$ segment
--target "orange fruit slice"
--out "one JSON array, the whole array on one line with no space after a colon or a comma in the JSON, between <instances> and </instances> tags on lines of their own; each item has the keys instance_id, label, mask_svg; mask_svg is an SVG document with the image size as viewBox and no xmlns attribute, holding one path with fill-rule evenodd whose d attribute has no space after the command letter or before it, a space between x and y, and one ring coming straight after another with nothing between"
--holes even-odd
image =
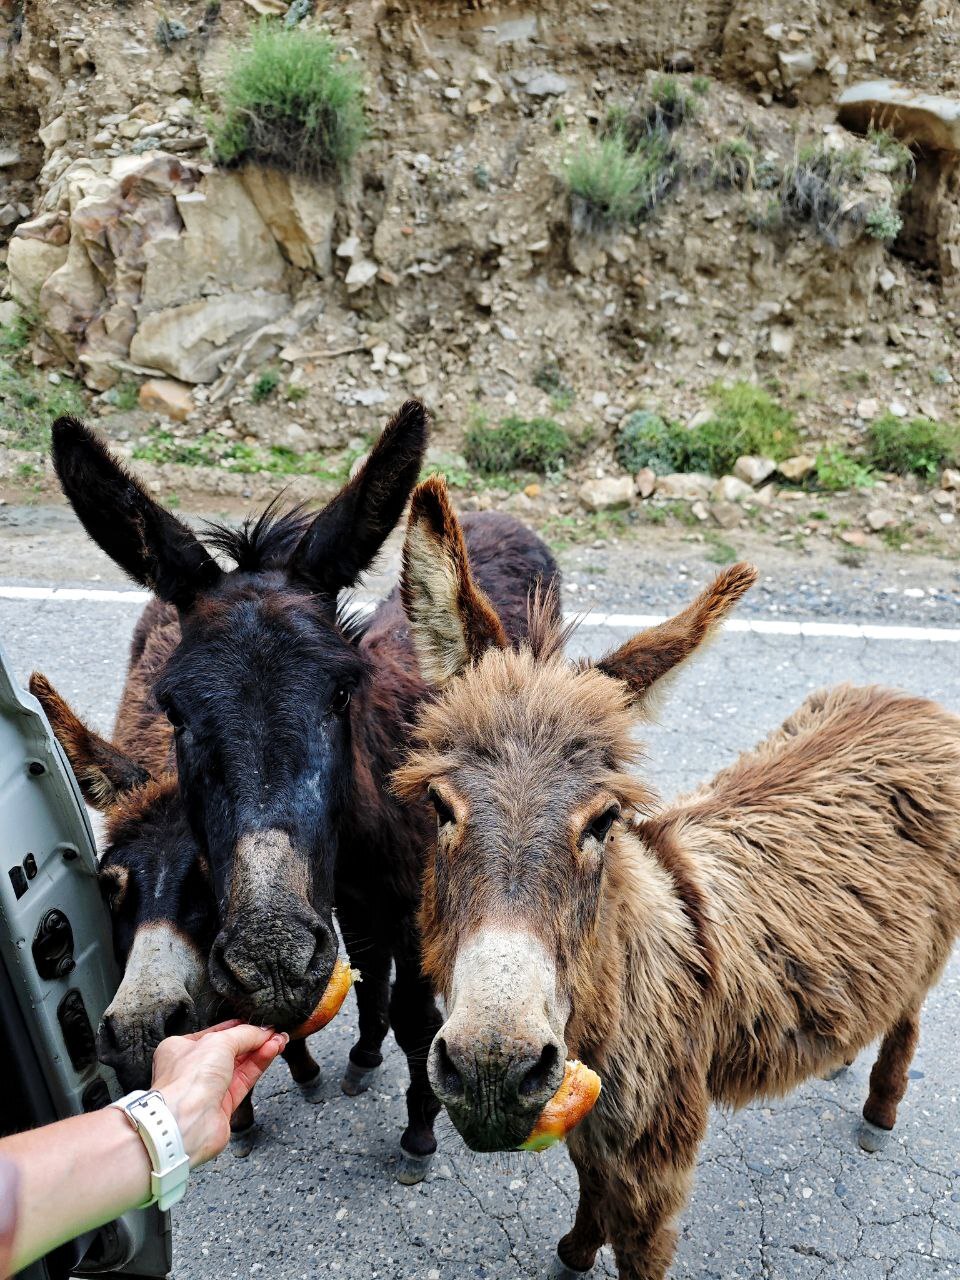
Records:
<instances>
[{"instance_id":1,"label":"orange fruit slice","mask_svg":"<svg viewBox=\"0 0 960 1280\"><path fill-rule=\"evenodd\" d=\"M309 1017L290 1032L291 1039L303 1039L327 1025L338 1013L353 983L361 978L359 971L351 968L347 962L338 957L331 976L320 1000L313 1012Z\"/></svg>"},{"instance_id":2,"label":"orange fruit slice","mask_svg":"<svg viewBox=\"0 0 960 1280\"><path fill-rule=\"evenodd\" d=\"M529 1151L541 1151L565 1137L594 1106L601 1091L601 1078L597 1073L577 1060L568 1060L565 1065L564 1078L558 1090L547 1103L529 1136L519 1149Z\"/></svg>"}]
</instances>

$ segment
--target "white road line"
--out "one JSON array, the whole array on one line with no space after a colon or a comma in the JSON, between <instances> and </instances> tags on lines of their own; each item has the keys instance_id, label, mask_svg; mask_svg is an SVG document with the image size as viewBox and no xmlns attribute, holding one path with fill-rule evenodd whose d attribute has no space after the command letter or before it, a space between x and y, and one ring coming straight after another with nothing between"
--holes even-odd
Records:
<instances>
[{"instance_id":1,"label":"white road line","mask_svg":"<svg viewBox=\"0 0 960 1280\"><path fill-rule=\"evenodd\" d=\"M930 627L911 625L809 621L778 619L733 619L723 626L732 633L889 641L960 643L960 629ZM150 592L124 589L79 588L48 586L0 586L0 600L117 603L140 607L150 599ZM655 625L665 620L666 615L591 612L586 615L573 611L563 615L569 621L580 619L581 629L639 629ZM371 611L375 602L356 599L353 608L363 612Z\"/></svg>"}]
</instances>

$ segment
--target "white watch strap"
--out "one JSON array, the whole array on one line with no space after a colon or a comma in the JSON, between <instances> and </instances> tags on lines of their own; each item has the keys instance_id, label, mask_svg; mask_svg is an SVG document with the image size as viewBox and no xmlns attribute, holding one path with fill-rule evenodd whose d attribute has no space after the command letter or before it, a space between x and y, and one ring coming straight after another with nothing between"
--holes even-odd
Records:
<instances>
[{"instance_id":1,"label":"white watch strap","mask_svg":"<svg viewBox=\"0 0 960 1280\"><path fill-rule=\"evenodd\" d=\"M152 1165L151 1180L151 1196L141 1208L156 1203L161 1210L166 1210L181 1199L185 1191L190 1171L189 1161L177 1122L158 1090L135 1090L110 1105L123 1111L137 1131L147 1150Z\"/></svg>"}]
</instances>

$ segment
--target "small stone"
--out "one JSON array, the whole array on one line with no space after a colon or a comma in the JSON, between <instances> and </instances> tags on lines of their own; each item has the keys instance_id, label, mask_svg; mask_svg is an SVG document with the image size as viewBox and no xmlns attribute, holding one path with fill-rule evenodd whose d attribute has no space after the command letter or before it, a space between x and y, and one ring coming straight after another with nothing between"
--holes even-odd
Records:
<instances>
[{"instance_id":1,"label":"small stone","mask_svg":"<svg viewBox=\"0 0 960 1280\"><path fill-rule=\"evenodd\" d=\"M742 515L741 509L735 502L719 501L714 500L709 504L709 513L714 522L723 529L730 529L739 525Z\"/></svg>"},{"instance_id":2,"label":"small stone","mask_svg":"<svg viewBox=\"0 0 960 1280\"><path fill-rule=\"evenodd\" d=\"M816 460L808 455L796 455L777 464L777 469L780 475L792 482L801 482L814 472L816 465Z\"/></svg>"},{"instance_id":3,"label":"small stone","mask_svg":"<svg viewBox=\"0 0 960 1280\"><path fill-rule=\"evenodd\" d=\"M535 499L541 496L542 488L538 483L532 483L525 486L523 492L530 499Z\"/></svg>"},{"instance_id":4,"label":"small stone","mask_svg":"<svg viewBox=\"0 0 960 1280\"><path fill-rule=\"evenodd\" d=\"M868 511L866 517L867 525L875 532L895 526L898 522L897 518L891 512L877 508Z\"/></svg>"},{"instance_id":5,"label":"small stone","mask_svg":"<svg viewBox=\"0 0 960 1280\"><path fill-rule=\"evenodd\" d=\"M713 484L713 478L707 475L698 473L672 473L659 478L657 484L658 494L663 497L676 498L691 500L704 500L708 498Z\"/></svg>"},{"instance_id":6,"label":"small stone","mask_svg":"<svg viewBox=\"0 0 960 1280\"><path fill-rule=\"evenodd\" d=\"M902 346L904 342L903 334L897 325L891 323L886 326L886 338L888 343L893 346Z\"/></svg>"},{"instance_id":7,"label":"small stone","mask_svg":"<svg viewBox=\"0 0 960 1280\"><path fill-rule=\"evenodd\" d=\"M866 421L870 421L878 417L880 412L880 405L878 399L871 397L859 400L856 406L856 413L858 417Z\"/></svg>"},{"instance_id":8,"label":"small stone","mask_svg":"<svg viewBox=\"0 0 960 1280\"><path fill-rule=\"evenodd\" d=\"M120 136L127 139L132 139L138 137L144 127L143 122L135 119L129 119L119 124L117 131Z\"/></svg>"},{"instance_id":9,"label":"small stone","mask_svg":"<svg viewBox=\"0 0 960 1280\"><path fill-rule=\"evenodd\" d=\"M450 86L443 89L443 94L446 99L453 101L459 100L461 97L461 89L455 86Z\"/></svg>"},{"instance_id":10,"label":"small stone","mask_svg":"<svg viewBox=\"0 0 960 1280\"><path fill-rule=\"evenodd\" d=\"M840 540L851 546L860 548L866 546L867 540L867 536L863 530L857 529L844 530L840 535Z\"/></svg>"},{"instance_id":11,"label":"small stone","mask_svg":"<svg viewBox=\"0 0 960 1280\"><path fill-rule=\"evenodd\" d=\"M921 317L928 318L935 318L937 314L937 307L934 301L930 299L925 298L918 300L916 306L917 312Z\"/></svg>"},{"instance_id":12,"label":"small stone","mask_svg":"<svg viewBox=\"0 0 960 1280\"><path fill-rule=\"evenodd\" d=\"M793 351L795 338L793 329L782 326L773 326L770 331L770 348L772 353L782 358L788 357Z\"/></svg>"},{"instance_id":13,"label":"small stone","mask_svg":"<svg viewBox=\"0 0 960 1280\"><path fill-rule=\"evenodd\" d=\"M709 512L704 502L699 500L693 502L690 509L695 518L702 523L707 521L710 517Z\"/></svg>"},{"instance_id":14,"label":"small stone","mask_svg":"<svg viewBox=\"0 0 960 1280\"><path fill-rule=\"evenodd\" d=\"M20 215L17 207L9 203L0 207L0 227L6 227L11 226L20 220Z\"/></svg>"},{"instance_id":15,"label":"small stone","mask_svg":"<svg viewBox=\"0 0 960 1280\"><path fill-rule=\"evenodd\" d=\"M766 507L770 507L777 492L775 484L770 483L763 486L754 493L753 500L756 504Z\"/></svg>"},{"instance_id":16,"label":"small stone","mask_svg":"<svg viewBox=\"0 0 960 1280\"><path fill-rule=\"evenodd\" d=\"M145 381L139 389L138 401L141 408L148 412L157 412L175 421L184 422L195 407L189 387L182 383L171 379L156 378Z\"/></svg>"},{"instance_id":17,"label":"small stone","mask_svg":"<svg viewBox=\"0 0 960 1280\"><path fill-rule=\"evenodd\" d=\"M695 66L694 58L692 54L689 50L683 49L676 49L666 56L666 69L669 71L682 73L694 71Z\"/></svg>"},{"instance_id":18,"label":"small stone","mask_svg":"<svg viewBox=\"0 0 960 1280\"><path fill-rule=\"evenodd\" d=\"M345 277L345 283L348 293L356 292L366 286L376 277L378 270L377 264L369 259L361 259L352 263Z\"/></svg>"},{"instance_id":19,"label":"small stone","mask_svg":"<svg viewBox=\"0 0 960 1280\"><path fill-rule=\"evenodd\" d=\"M960 470L949 468L944 468L940 477L940 485L943 490L952 491L956 491L960 490Z\"/></svg>"},{"instance_id":20,"label":"small stone","mask_svg":"<svg viewBox=\"0 0 960 1280\"><path fill-rule=\"evenodd\" d=\"M587 480L579 490L580 501L591 511L598 512L629 506L634 496L634 480L628 476L618 476Z\"/></svg>"},{"instance_id":21,"label":"small stone","mask_svg":"<svg viewBox=\"0 0 960 1280\"><path fill-rule=\"evenodd\" d=\"M535 75L529 79L523 87L528 95L540 97L562 95L568 92L570 86L568 81L563 77L553 72L547 71Z\"/></svg>"},{"instance_id":22,"label":"small stone","mask_svg":"<svg viewBox=\"0 0 960 1280\"><path fill-rule=\"evenodd\" d=\"M940 522L944 525L950 525L954 523L955 519L954 513L950 512L941 512L938 517Z\"/></svg>"},{"instance_id":23,"label":"small stone","mask_svg":"<svg viewBox=\"0 0 960 1280\"><path fill-rule=\"evenodd\" d=\"M778 60L781 74L784 84L789 87L810 76L817 68L817 56L812 50L805 49L787 53L778 52Z\"/></svg>"},{"instance_id":24,"label":"small stone","mask_svg":"<svg viewBox=\"0 0 960 1280\"><path fill-rule=\"evenodd\" d=\"M727 475L718 479L714 485L710 495L715 505L719 503L726 504L739 503L753 498L753 489L751 484L747 483L733 475Z\"/></svg>"},{"instance_id":25,"label":"small stone","mask_svg":"<svg viewBox=\"0 0 960 1280\"><path fill-rule=\"evenodd\" d=\"M655 492L657 484L657 478L655 473L651 468L647 467L641 469L635 477L635 486L637 494L643 499L649 498Z\"/></svg>"},{"instance_id":26,"label":"small stone","mask_svg":"<svg viewBox=\"0 0 960 1280\"><path fill-rule=\"evenodd\" d=\"M893 400L889 402L888 408L891 415L898 418L905 418L909 412L908 407L901 401Z\"/></svg>"},{"instance_id":27,"label":"small stone","mask_svg":"<svg viewBox=\"0 0 960 1280\"><path fill-rule=\"evenodd\" d=\"M0 146L0 169L5 168L13 167L20 163L21 156L18 148L9 146Z\"/></svg>"},{"instance_id":28,"label":"small stone","mask_svg":"<svg viewBox=\"0 0 960 1280\"><path fill-rule=\"evenodd\" d=\"M718 342L715 349L716 355L723 359L729 359L732 355L734 350L732 345L729 341L724 339Z\"/></svg>"},{"instance_id":29,"label":"small stone","mask_svg":"<svg viewBox=\"0 0 960 1280\"><path fill-rule=\"evenodd\" d=\"M360 250L360 238L356 235L351 235L343 240L337 247L336 254L338 257L350 259L351 261L356 258Z\"/></svg>"},{"instance_id":30,"label":"small stone","mask_svg":"<svg viewBox=\"0 0 960 1280\"><path fill-rule=\"evenodd\" d=\"M934 504L943 507L952 507L955 502L954 494L942 489L933 492L931 496Z\"/></svg>"},{"instance_id":31,"label":"small stone","mask_svg":"<svg viewBox=\"0 0 960 1280\"><path fill-rule=\"evenodd\" d=\"M897 285L897 278L895 273L886 267L880 274L878 278L878 283L880 288L883 292L888 293Z\"/></svg>"},{"instance_id":32,"label":"small stone","mask_svg":"<svg viewBox=\"0 0 960 1280\"><path fill-rule=\"evenodd\" d=\"M68 137L68 122L65 113L54 118L45 127L38 129L38 135L43 143L46 150L50 151L66 142Z\"/></svg>"},{"instance_id":33,"label":"small stone","mask_svg":"<svg viewBox=\"0 0 960 1280\"><path fill-rule=\"evenodd\" d=\"M734 476L750 485L756 486L761 484L776 471L776 464L774 460L764 457L748 455L744 455L736 460L733 471Z\"/></svg>"}]
</instances>

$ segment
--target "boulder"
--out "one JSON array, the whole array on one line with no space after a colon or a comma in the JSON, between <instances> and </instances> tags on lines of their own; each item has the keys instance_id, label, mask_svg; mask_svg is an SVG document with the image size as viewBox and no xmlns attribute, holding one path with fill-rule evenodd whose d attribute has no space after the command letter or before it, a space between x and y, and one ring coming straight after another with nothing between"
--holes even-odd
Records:
<instances>
[{"instance_id":1,"label":"boulder","mask_svg":"<svg viewBox=\"0 0 960 1280\"><path fill-rule=\"evenodd\" d=\"M747 483L733 475L726 475L717 480L711 491L711 498L714 503L741 503L748 500L752 500L754 495L752 485Z\"/></svg>"},{"instance_id":2,"label":"boulder","mask_svg":"<svg viewBox=\"0 0 960 1280\"><path fill-rule=\"evenodd\" d=\"M658 496L691 500L705 500L710 496L713 480L711 476L698 473L672 473L659 478L657 484Z\"/></svg>"},{"instance_id":3,"label":"boulder","mask_svg":"<svg viewBox=\"0 0 960 1280\"><path fill-rule=\"evenodd\" d=\"M752 486L762 485L776 470L776 464L774 460L769 458L750 455L742 455L735 463L733 473L738 479Z\"/></svg>"},{"instance_id":4,"label":"boulder","mask_svg":"<svg viewBox=\"0 0 960 1280\"><path fill-rule=\"evenodd\" d=\"M199 383L212 381L232 357L248 334L284 314L291 306L287 295L262 290L257 292L220 294L149 314L142 319L130 345L130 359L141 367L159 370L182 382Z\"/></svg>"},{"instance_id":5,"label":"boulder","mask_svg":"<svg viewBox=\"0 0 960 1280\"><path fill-rule=\"evenodd\" d=\"M330 185L315 183L301 176L255 165L246 165L241 173L241 178L262 219L269 228L287 259L296 267L312 271L322 277L330 274L332 260L332 243L337 204L336 189Z\"/></svg>"},{"instance_id":6,"label":"boulder","mask_svg":"<svg viewBox=\"0 0 960 1280\"><path fill-rule=\"evenodd\" d=\"M908 85L889 80L874 80L851 86L840 95L837 105L838 120L847 128L859 133L865 133L871 128L883 129L892 133L901 140L924 150L960 152L960 99L921 92Z\"/></svg>"},{"instance_id":7,"label":"boulder","mask_svg":"<svg viewBox=\"0 0 960 1280\"><path fill-rule=\"evenodd\" d=\"M655 492L657 485L657 476L651 467L645 467L640 470L635 477L635 486L637 494L643 499L649 498Z\"/></svg>"},{"instance_id":8,"label":"boulder","mask_svg":"<svg viewBox=\"0 0 960 1280\"><path fill-rule=\"evenodd\" d=\"M797 455L779 462L777 469L780 475L789 481L796 483L802 482L816 470L816 459L808 455Z\"/></svg>"},{"instance_id":9,"label":"boulder","mask_svg":"<svg viewBox=\"0 0 960 1280\"><path fill-rule=\"evenodd\" d=\"M579 495L582 503L589 511L598 512L629 506L634 496L634 480L628 476L612 476L587 480L580 488Z\"/></svg>"},{"instance_id":10,"label":"boulder","mask_svg":"<svg viewBox=\"0 0 960 1280\"><path fill-rule=\"evenodd\" d=\"M286 268L278 246L237 173L207 173L194 189L172 193L183 228L178 236L155 236L143 248L145 262L140 303L142 312L178 305L203 296L263 289L276 291L282 288Z\"/></svg>"},{"instance_id":11,"label":"boulder","mask_svg":"<svg viewBox=\"0 0 960 1280\"><path fill-rule=\"evenodd\" d=\"M960 490L960 471L952 468L944 468L941 473L940 480L941 489L949 491L956 491Z\"/></svg>"},{"instance_id":12,"label":"boulder","mask_svg":"<svg viewBox=\"0 0 960 1280\"><path fill-rule=\"evenodd\" d=\"M7 262L12 297L26 309L35 310L38 306L40 291L46 280L66 262L68 250L66 244L55 244L43 239L20 235L28 224L20 224L8 245Z\"/></svg>"},{"instance_id":13,"label":"boulder","mask_svg":"<svg viewBox=\"0 0 960 1280\"><path fill-rule=\"evenodd\" d=\"M146 380L140 387L138 398L140 407L148 412L155 412L178 422L185 421L194 408L194 402L189 387L182 383L169 379L158 379Z\"/></svg>"}]
</instances>

